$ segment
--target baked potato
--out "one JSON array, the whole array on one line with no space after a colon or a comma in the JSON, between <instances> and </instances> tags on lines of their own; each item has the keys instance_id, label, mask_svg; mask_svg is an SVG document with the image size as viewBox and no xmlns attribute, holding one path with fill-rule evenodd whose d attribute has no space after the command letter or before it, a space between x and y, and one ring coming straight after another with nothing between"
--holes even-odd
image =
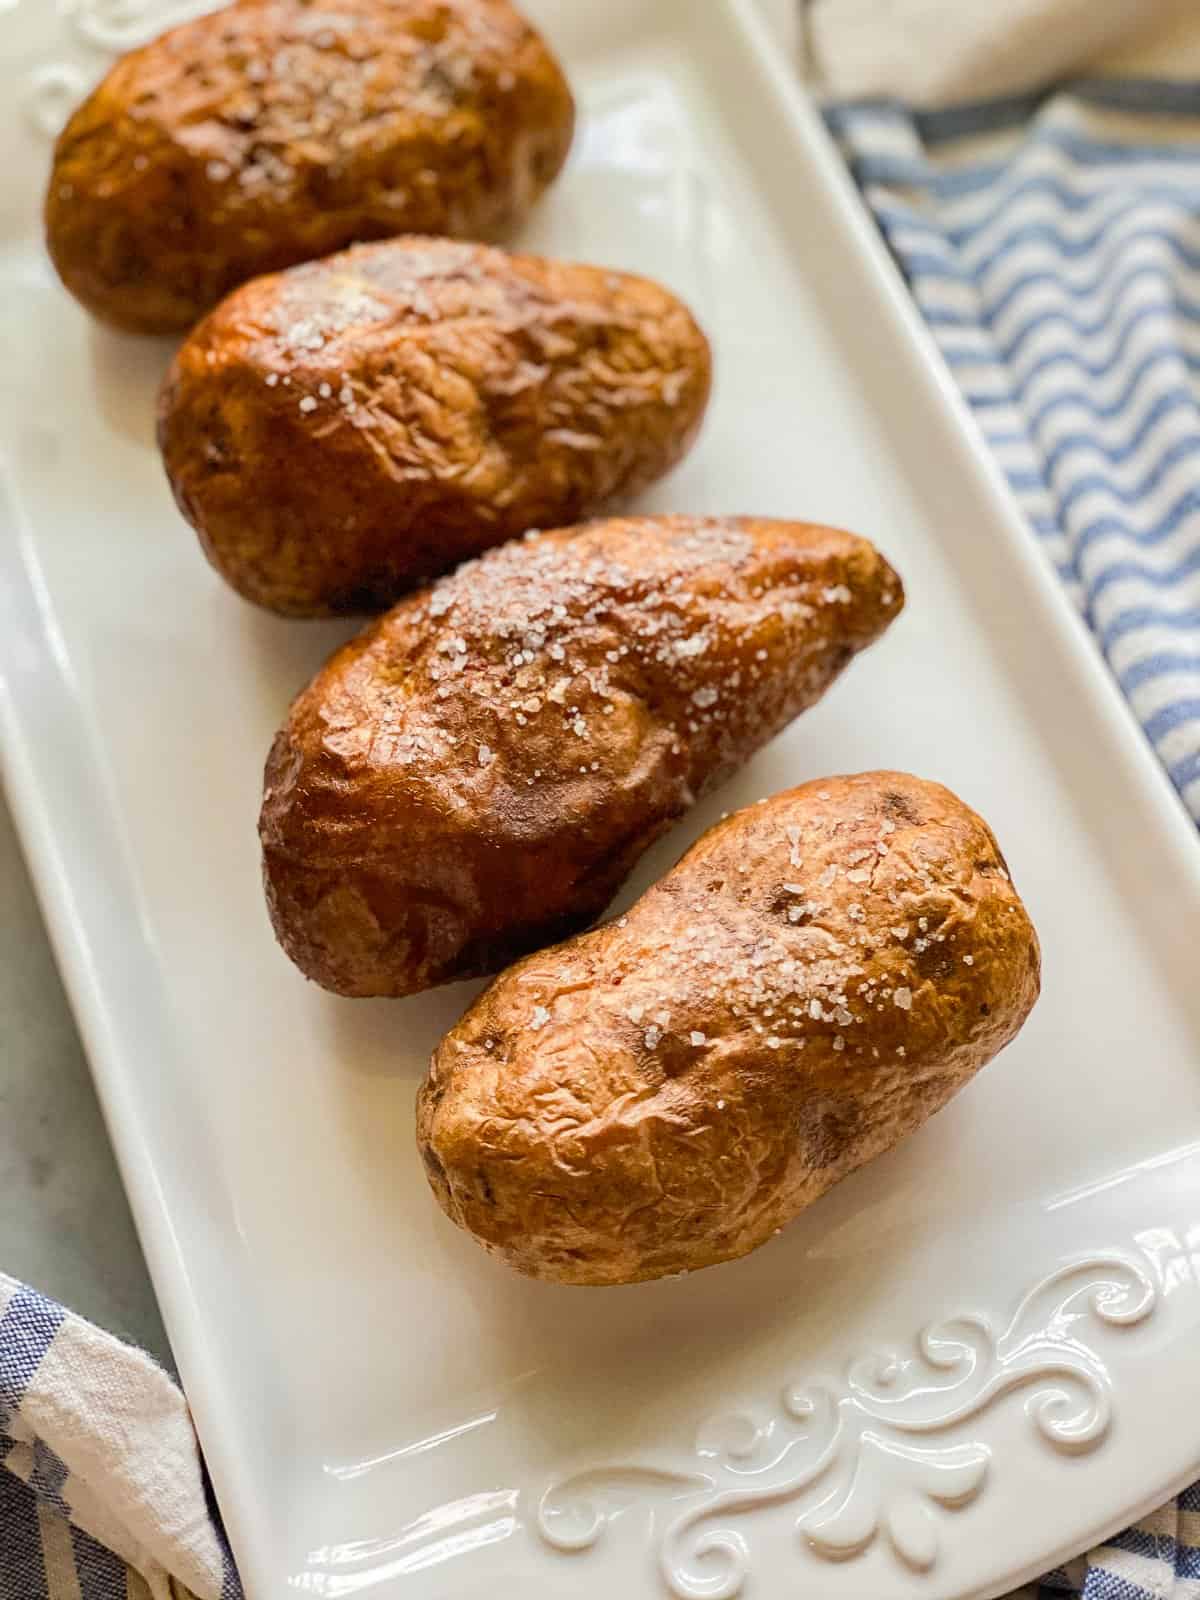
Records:
<instances>
[{"instance_id":1,"label":"baked potato","mask_svg":"<svg viewBox=\"0 0 1200 1600\"><path fill-rule=\"evenodd\" d=\"M562 167L570 146L575 111L569 87L553 54L507 0L238 0L235 4L183 24L120 60L68 122L57 143L44 213L50 255L66 287L97 317L120 328L150 334L185 330L238 283L367 240L414 232L485 238L521 219Z\"/></svg>"},{"instance_id":2,"label":"baked potato","mask_svg":"<svg viewBox=\"0 0 1200 1600\"><path fill-rule=\"evenodd\" d=\"M512 542L402 603L335 655L295 702L268 758L260 827L268 905L280 944L309 978L347 996L405 995L454 979L494 972L519 955L584 927L601 913L643 851L691 805L823 693L849 659L884 630L904 602L900 580L870 543L847 533L791 521L674 517L607 520Z\"/></svg>"},{"instance_id":3,"label":"baked potato","mask_svg":"<svg viewBox=\"0 0 1200 1600\"><path fill-rule=\"evenodd\" d=\"M358 249L249 284L231 296L183 343L161 399L159 438L175 497L218 571L246 598L287 615L378 612L419 582L530 528L563 526L647 485L682 457L698 430L711 385L709 345L687 309L661 286L635 276L450 241L410 238Z\"/></svg>"},{"instance_id":4,"label":"baked potato","mask_svg":"<svg viewBox=\"0 0 1200 1600\"><path fill-rule=\"evenodd\" d=\"M626 1283L709 1267L757 1248L843 1177L920 1126L1017 1034L1039 994L1039 943L989 827L947 789L902 773L877 772L810 782L733 816L709 831L625 916L575 940L528 957L493 983L438 1048L418 1099L418 1141L434 1194L449 1217L512 1267L534 1277L583 1286Z\"/></svg>"}]
</instances>

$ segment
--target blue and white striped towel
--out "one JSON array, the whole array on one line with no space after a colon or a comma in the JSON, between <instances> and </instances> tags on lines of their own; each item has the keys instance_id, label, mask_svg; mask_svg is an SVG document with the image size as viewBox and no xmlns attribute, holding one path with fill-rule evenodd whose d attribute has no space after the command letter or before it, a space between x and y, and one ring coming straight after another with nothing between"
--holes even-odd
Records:
<instances>
[{"instance_id":1,"label":"blue and white striped towel","mask_svg":"<svg viewBox=\"0 0 1200 1600\"><path fill-rule=\"evenodd\" d=\"M1081 609L1148 737L1195 819L1200 822L1200 256L1200 84L1094 79L1050 95L1034 93L925 113L883 101L835 105L827 117L911 290L1045 551Z\"/></svg>"},{"instance_id":2,"label":"blue and white striped towel","mask_svg":"<svg viewBox=\"0 0 1200 1600\"><path fill-rule=\"evenodd\" d=\"M33 1291L0 1274L0 1600L220 1600L240 1600L241 1589L220 1527L213 1514L198 1448L184 1397L172 1380L144 1354L125 1345Z\"/></svg>"}]
</instances>

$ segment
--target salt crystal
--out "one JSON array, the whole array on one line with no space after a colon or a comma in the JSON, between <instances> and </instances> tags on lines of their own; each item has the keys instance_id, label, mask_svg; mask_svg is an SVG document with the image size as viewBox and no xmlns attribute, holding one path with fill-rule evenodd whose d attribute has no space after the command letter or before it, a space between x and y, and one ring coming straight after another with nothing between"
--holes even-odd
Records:
<instances>
[{"instance_id":1,"label":"salt crystal","mask_svg":"<svg viewBox=\"0 0 1200 1600\"><path fill-rule=\"evenodd\" d=\"M910 987L902 986L895 989L893 997L893 1004L903 1010L910 1010L912 1006L912 992Z\"/></svg>"}]
</instances>

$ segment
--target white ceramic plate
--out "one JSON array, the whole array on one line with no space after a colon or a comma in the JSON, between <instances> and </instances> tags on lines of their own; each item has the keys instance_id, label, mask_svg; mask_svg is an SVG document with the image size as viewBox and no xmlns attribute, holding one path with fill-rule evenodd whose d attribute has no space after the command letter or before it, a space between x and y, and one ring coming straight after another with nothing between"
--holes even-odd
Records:
<instances>
[{"instance_id":1,"label":"white ceramic plate","mask_svg":"<svg viewBox=\"0 0 1200 1600\"><path fill-rule=\"evenodd\" d=\"M345 629L284 622L248 609L220 585L172 508L153 447L153 397L168 348L96 330L51 280L35 231L50 126L111 49L167 22L179 7L140 0L11 0L0 12L3 87L0 642L7 780L94 1067L172 1339L250 1593L456 1600L477 1596L767 1597L803 1588L834 1600L993 1594L1106 1532L1200 1469L1200 989L1196 977L1200 858L1189 826L983 453L816 121L743 0L540 0L531 8L562 50L583 97L583 127L570 171L528 231L527 244L654 273L689 296L712 333L720 377L702 445L648 507L792 514L847 524L877 538L908 580L909 611L832 694L642 866L642 887L719 811L812 775L890 764L948 781L995 825L1045 942L1045 996L1019 1041L913 1140L849 1181L753 1258L684 1280L600 1292L521 1281L446 1223L430 1199L412 1145L412 1092L432 1044L472 995L465 986L406 1003L340 1002L305 984L274 947L260 898L255 830L262 756L291 694Z\"/></svg>"}]
</instances>

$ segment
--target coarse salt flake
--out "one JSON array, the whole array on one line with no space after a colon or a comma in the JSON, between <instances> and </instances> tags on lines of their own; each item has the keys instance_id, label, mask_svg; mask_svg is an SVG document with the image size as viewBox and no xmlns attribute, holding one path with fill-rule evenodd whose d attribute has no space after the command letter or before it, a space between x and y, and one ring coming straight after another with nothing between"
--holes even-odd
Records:
<instances>
[{"instance_id":1,"label":"coarse salt flake","mask_svg":"<svg viewBox=\"0 0 1200 1600\"><path fill-rule=\"evenodd\" d=\"M912 1004L912 992L910 987L902 986L895 989L893 997L894 1005L905 1011L911 1010Z\"/></svg>"}]
</instances>

